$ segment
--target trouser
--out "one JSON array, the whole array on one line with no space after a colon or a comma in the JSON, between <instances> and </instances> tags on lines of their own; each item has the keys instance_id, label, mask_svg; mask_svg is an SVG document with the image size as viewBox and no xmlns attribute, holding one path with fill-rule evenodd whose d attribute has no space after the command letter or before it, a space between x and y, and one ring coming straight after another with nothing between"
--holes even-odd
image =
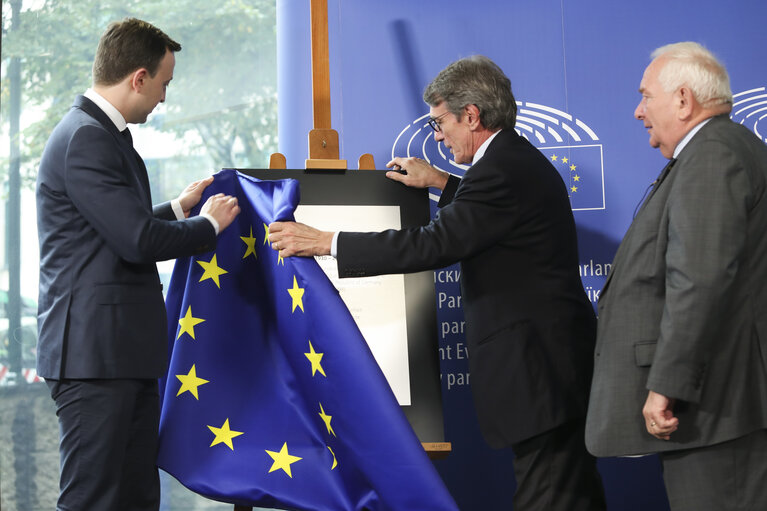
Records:
<instances>
[{"instance_id":1,"label":"trouser","mask_svg":"<svg viewBox=\"0 0 767 511\"><path fill-rule=\"evenodd\" d=\"M736 439L707 447L661 453L660 457L663 465L663 475L671 510L676 511L767 511L767 429L763 429Z\"/></svg>"},{"instance_id":2,"label":"trouser","mask_svg":"<svg viewBox=\"0 0 767 511\"><path fill-rule=\"evenodd\" d=\"M513 511L598 511L605 510L606 506L602 482L596 464L596 459L586 451L584 439L585 419L580 419L563 424L546 432L513 445L512 449L515 453L514 470L517 481L517 490L513 498Z\"/></svg>"},{"instance_id":3,"label":"trouser","mask_svg":"<svg viewBox=\"0 0 767 511\"><path fill-rule=\"evenodd\" d=\"M46 381L56 405L60 431L60 494L57 506L57 511L154 511L159 509L160 499L159 475L156 465L159 419L159 396L157 380L97 379L91 380L50 380Z\"/></svg>"}]
</instances>

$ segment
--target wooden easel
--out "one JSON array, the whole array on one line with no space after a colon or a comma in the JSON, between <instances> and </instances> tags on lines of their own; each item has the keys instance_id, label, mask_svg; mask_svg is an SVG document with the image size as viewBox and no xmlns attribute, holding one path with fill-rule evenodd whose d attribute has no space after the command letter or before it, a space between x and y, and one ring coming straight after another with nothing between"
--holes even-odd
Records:
<instances>
[{"instance_id":1,"label":"wooden easel","mask_svg":"<svg viewBox=\"0 0 767 511\"><path fill-rule=\"evenodd\" d=\"M309 133L309 158L305 160L305 169L347 169L347 160L339 159L340 154L338 133L331 127L329 56L328 18L327 0L310 0L311 24L312 72L313 117L314 127ZM358 163L358 170L375 170L374 155L367 153L360 156ZM273 153L270 158L269 169L286 169L286 157L280 153Z\"/></svg>"},{"instance_id":2,"label":"wooden easel","mask_svg":"<svg viewBox=\"0 0 767 511\"><path fill-rule=\"evenodd\" d=\"M329 59L328 15L327 0L310 0L311 20L312 68L312 84L314 128L309 133L309 157L306 161L305 169L347 169L347 160L339 160L339 144L338 133L331 128ZM431 459L443 459L452 451L451 442L429 442L421 443ZM358 159L358 170L375 170L373 154L365 153ZM286 157L280 153L273 153L270 158L269 169L286 169ZM250 508L235 508L235 511L245 511Z\"/></svg>"},{"instance_id":3,"label":"wooden easel","mask_svg":"<svg viewBox=\"0 0 767 511\"><path fill-rule=\"evenodd\" d=\"M339 158L340 154L338 133L331 128L328 23L327 0L310 0L311 22L313 112L314 129L309 132L309 157L305 162L305 169L347 169L347 161ZM447 456L452 448L450 442L430 442L421 444L431 459L441 459ZM358 160L358 170L375 170L374 156L366 152ZM270 156L269 169L286 169L286 157L280 153L274 153ZM252 507L246 506L234 505L234 511L252 511Z\"/></svg>"}]
</instances>

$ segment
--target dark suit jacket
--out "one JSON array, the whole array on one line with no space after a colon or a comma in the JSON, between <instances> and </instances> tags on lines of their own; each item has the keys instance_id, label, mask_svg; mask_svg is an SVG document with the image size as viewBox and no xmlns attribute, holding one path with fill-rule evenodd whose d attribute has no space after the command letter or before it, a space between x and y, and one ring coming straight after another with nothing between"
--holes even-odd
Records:
<instances>
[{"instance_id":1,"label":"dark suit jacket","mask_svg":"<svg viewBox=\"0 0 767 511\"><path fill-rule=\"evenodd\" d=\"M429 225L421 228L377 233L340 233L337 242L339 276L351 277L427 270L461 262L461 281L473 394L481 428L488 443L495 448L508 446L585 414L595 333L595 317L579 278L575 226L566 190L558 173L538 150L512 130L502 130L490 144L484 156L467 171L450 202L451 185L444 190L442 203L448 202Z\"/></svg>"},{"instance_id":2,"label":"dark suit jacket","mask_svg":"<svg viewBox=\"0 0 767 511\"><path fill-rule=\"evenodd\" d=\"M595 371L586 432L587 448L597 456L612 456L684 449L715 444L767 427L767 147L746 128L721 116L709 120L681 151L674 166L639 211L618 250L600 298L598 338L595 356ZM649 389L678 400L674 410L681 423L669 442L656 439L646 432L642 411Z\"/></svg>"},{"instance_id":3,"label":"dark suit jacket","mask_svg":"<svg viewBox=\"0 0 767 511\"><path fill-rule=\"evenodd\" d=\"M70 110L53 131L42 156L37 182L37 213L40 250L39 327L37 372L40 376L53 379L76 378L158 378L166 369L167 333L164 303L155 262L215 247L215 230L207 219L198 217L176 222L169 204L152 209L148 179L143 161L102 110L84 96L78 96Z\"/></svg>"}]
</instances>

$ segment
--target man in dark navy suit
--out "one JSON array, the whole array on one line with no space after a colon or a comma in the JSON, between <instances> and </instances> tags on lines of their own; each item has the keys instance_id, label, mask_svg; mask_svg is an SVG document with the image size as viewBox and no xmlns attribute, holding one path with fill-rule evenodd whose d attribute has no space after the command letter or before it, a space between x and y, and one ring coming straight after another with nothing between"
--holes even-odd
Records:
<instances>
[{"instance_id":1,"label":"man in dark navy suit","mask_svg":"<svg viewBox=\"0 0 767 511\"><path fill-rule=\"evenodd\" d=\"M472 164L461 180L433 168L421 160L397 157L388 164L408 173L389 172L389 177L417 187L433 186L443 189L438 216L426 227L376 233L322 232L302 224L276 223L269 226L270 240L282 256L336 255L340 277L351 277L419 271L461 262L461 278L473 395L480 425L486 441L494 448L512 447L517 485L514 510L570 511L606 509L601 482L593 457L586 452L583 438L596 328L594 312L584 292L579 275L575 226L565 185L546 157L515 131L516 105L509 80L499 67L485 57L471 57L454 62L438 74L424 92L437 142L443 141L457 163Z\"/></svg>"},{"instance_id":2,"label":"man in dark navy suit","mask_svg":"<svg viewBox=\"0 0 767 511\"><path fill-rule=\"evenodd\" d=\"M57 407L60 429L61 474L58 510L157 510L160 502L159 479L155 463L160 409L157 379L166 371L167 327L161 285L154 262L213 249L218 232L228 226L239 212L236 199L219 194L208 199L199 216L187 218L213 177L190 184L175 201L152 207L146 167L134 147L126 123L143 123L158 103L164 101L180 45L154 26L135 18L111 24L100 39L93 67L93 87L80 96L54 130L43 153L37 181L37 203L40 262L38 374L45 378Z\"/></svg>"}]
</instances>

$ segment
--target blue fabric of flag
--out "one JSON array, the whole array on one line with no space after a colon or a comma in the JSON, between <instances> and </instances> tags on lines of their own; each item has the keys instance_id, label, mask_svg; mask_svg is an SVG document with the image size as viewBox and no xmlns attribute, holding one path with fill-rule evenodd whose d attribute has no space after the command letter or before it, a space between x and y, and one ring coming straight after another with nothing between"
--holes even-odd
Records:
<instances>
[{"instance_id":1,"label":"blue fabric of flag","mask_svg":"<svg viewBox=\"0 0 767 511\"><path fill-rule=\"evenodd\" d=\"M268 244L268 224L278 220L291 220L299 199L299 186L296 180L261 181L229 169L217 174L199 204L212 194L223 193L237 197L242 211L233 224L221 233L215 251L177 260L166 299L170 358L168 374L161 382L162 408L158 465L188 488L208 498L241 505L294 510L338 511L343 510L458 510L407 421L381 371L338 292L313 258L281 258Z\"/></svg>"}]
</instances>

